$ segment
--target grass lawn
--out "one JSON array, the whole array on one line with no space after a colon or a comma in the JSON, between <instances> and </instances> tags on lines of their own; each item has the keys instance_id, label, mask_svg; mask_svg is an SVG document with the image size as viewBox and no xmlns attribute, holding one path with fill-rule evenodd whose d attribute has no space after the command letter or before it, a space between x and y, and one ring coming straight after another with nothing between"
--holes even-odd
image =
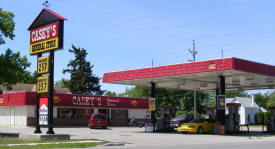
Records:
<instances>
[{"instance_id":1,"label":"grass lawn","mask_svg":"<svg viewBox=\"0 0 275 149\"><path fill-rule=\"evenodd\" d=\"M84 139L78 140L80 139L70 140L64 140L46 141L24 141L19 139L1 138L0 139L0 149L38 149L58 148L80 148L91 147L104 144L108 142L76 142L79 141L93 141L91 140L86 140L88 139L82 140ZM30 143L59 143L57 144L46 144L28 145L24 145ZM6 146L9 144L21 144L23 145L14 146ZM69 142L75 142L73 143L67 143Z\"/></svg>"}]
</instances>

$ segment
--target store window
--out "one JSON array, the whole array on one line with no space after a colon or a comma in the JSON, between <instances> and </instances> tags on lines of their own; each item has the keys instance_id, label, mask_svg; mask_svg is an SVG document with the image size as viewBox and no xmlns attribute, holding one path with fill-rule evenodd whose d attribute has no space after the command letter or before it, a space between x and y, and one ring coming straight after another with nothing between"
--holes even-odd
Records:
<instances>
[{"instance_id":1,"label":"store window","mask_svg":"<svg viewBox=\"0 0 275 149\"><path fill-rule=\"evenodd\" d=\"M57 111L57 118L62 119L70 118L83 119L89 119L90 114L91 114L95 111L92 109L81 109L65 108L58 108Z\"/></svg>"},{"instance_id":2,"label":"store window","mask_svg":"<svg viewBox=\"0 0 275 149\"><path fill-rule=\"evenodd\" d=\"M112 119L128 119L128 110L112 110Z\"/></svg>"}]
</instances>

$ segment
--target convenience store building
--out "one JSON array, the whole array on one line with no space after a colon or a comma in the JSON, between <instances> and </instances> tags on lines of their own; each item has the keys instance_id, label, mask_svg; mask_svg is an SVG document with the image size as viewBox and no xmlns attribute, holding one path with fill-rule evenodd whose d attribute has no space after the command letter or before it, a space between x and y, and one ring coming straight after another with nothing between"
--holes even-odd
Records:
<instances>
[{"instance_id":1,"label":"convenience store building","mask_svg":"<svg viewBox=\"0 0 275 149\"><path fill-rule=\"evenodd\" d=\"M128 125L129 119L133 118L140 121L144 121L150 118L150 113L148 109L149 105L149 98L139 98L119 97L97 96L74 94L65 94L55 93L53 100L54 107L53 111L54 123L55 126L87 126L89 117L91 113L102 113L106 114L108 118L108 122L109 126L124 126ZM35 109L36 93L29 91L19 91L17 92L12 92L0 94L0 125L9 126L35 126Z\"/></svg>"}]
</instances>

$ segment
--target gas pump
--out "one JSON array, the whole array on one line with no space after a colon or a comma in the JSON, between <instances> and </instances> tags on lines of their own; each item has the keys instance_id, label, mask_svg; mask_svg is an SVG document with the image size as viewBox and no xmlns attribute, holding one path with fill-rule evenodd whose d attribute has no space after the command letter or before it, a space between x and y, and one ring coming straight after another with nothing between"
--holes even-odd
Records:
<instances>
[{"instance_id":1,"label":"gas pump","mask_svg":"<svg viewBox=\"0 0 275 149\"><path fill-rule=\"evenodd\" d=\"M239 130L239 124L240 120L239 111L239 107L242 105L239 103L227 103L226 105L228 108L228 115L226 115L225 123L226 125L225 124L225 129L227 133L231 133L238 132Z\"/></svg>"},{"instance_id":2,"label":"gas pump","mask_svg":"<svg viewBox=\"0 0 275 149\"><path fill-rule=\"evenodd\" d=\"M156 131L164 131L169 130L169 125L170 127L169 121L170 109L172 108L171 106L163 105L158 107L159 110L159 114L157 118L156 127Z\"/></svg>"}]
</instances>

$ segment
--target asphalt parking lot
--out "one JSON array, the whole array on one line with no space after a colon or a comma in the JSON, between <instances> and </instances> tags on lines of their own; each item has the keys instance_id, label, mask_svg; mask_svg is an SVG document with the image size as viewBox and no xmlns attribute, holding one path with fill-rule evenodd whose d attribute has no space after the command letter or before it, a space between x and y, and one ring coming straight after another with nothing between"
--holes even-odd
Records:
<instances>
[{"instance_id":1,"label":"asphalt parking lot","mask_svg":"<svg viewBox=\"0 0 275 149\"><path fill-rule=\"evenodd\" d=\"M74 127L72 128L54 128L55 134L70 134L72 139L94 139L103 140L107 141L111 143L106 146L100 146L95 148L195 148L200 148L208 146L211 146L213 149L222 147L225 149L226 147L231 148L235 145L238 145L233 148L237 148L239 147L244 148L248 147L251 148L259 146L263 149L264 146L273 148L275 144L275 136L271 136L265 137L261 135L260 136L242 135L219 135L205 134L201 135L195 134L181 134L176 132L150 133L145 133L144 128L130 127L110 127L107 129L89 129L85 127ZM19 133L32 134L35 129L34 127L6 127L0 126L0 132L2 133L6 132L15 133ZM41 128L44 135L47 131L47 128Z\"/></svg>"}]
</instances>

